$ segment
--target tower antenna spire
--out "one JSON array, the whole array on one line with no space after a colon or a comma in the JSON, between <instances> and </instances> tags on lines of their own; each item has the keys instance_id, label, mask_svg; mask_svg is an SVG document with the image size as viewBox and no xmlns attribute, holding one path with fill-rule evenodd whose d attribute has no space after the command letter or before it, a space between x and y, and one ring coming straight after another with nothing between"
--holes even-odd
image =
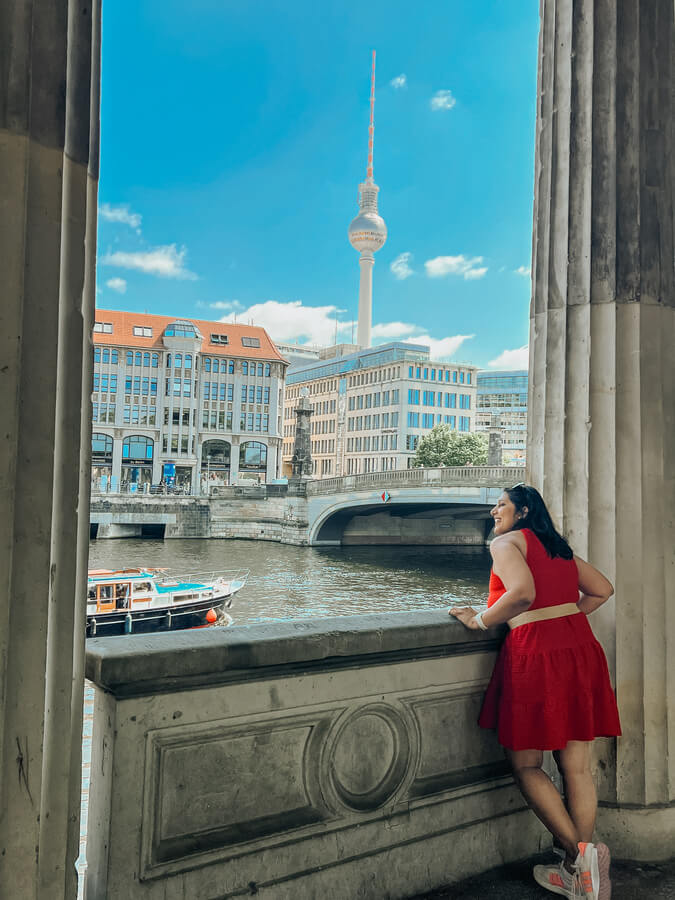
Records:
<instances>
[{"instance_id":1,"label":"tower antenna spire","mask_svg":"<svg viewBox=\"0 0 675 900\"><path fill-rule=\"evenodd\" d=\"M376 51L372 50L372 68L371 81L370 104L369 136L368 143L367 182L373 182L373 154L374 132L374 113L375 91L375 78L376 56Z\"/></svg>"},{"instance_id":2,"label":"tower antenna spire","mask_svg":"<svg viewBox=\"0 0 675 900\"><path fill-rule=\"evenodd\" d=\"M372 272L374 264L374 253L384 245L387 237L387 230L384 221L378 212L377 199L379 188L374 182L373 173L374 108L375 94L375 74L376 54L373 49L372 56L367 172L366 178L359 186L359 213L349 226L348 234L350 243L360 254L360 268L357 343L362 349L371 346L372 318Z\"/></svg>"}]
</instances>

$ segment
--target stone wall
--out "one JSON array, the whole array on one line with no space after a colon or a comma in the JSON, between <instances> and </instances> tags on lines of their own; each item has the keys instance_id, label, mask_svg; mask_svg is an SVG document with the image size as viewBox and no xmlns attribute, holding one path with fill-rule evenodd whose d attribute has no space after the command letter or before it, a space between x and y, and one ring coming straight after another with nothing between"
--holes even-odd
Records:
<instances>
[{"instance_id":1,"label":"stone wall","mask_svg":"<svg viewBox=\"0 0 675 900\"><path fill-rule=\"evenodd\" d=\"M504 861L524 857L539 850L548 839L516 789L493 733L478 730L476 717L502 632L468 633L442 610L284 622L156 636L89 640L86 675L96 685L89 809L87 900L119 897L158 900L257 895L275 900L317 897L402 898L428 891Z\"/></svg>"}]
</instances>

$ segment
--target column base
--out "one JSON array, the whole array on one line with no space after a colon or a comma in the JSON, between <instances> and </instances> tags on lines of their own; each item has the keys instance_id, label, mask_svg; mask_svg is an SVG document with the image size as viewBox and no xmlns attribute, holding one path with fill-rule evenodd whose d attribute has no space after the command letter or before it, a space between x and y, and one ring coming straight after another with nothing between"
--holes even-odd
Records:
<instances>
[{"instance_id":1,"label":"column base","mask_svg":"<svg viewBox=\"0 0 675 900\"><path fill-rule=\"evenodd\" d=\"M609 847L613 856L623 859L648 862L661 862L675 858L675 843L673 839L675 832L675 804L666 806L644 807L600 806L598 811L597 832L600 837Z\"/></svg>"}]
</instances>

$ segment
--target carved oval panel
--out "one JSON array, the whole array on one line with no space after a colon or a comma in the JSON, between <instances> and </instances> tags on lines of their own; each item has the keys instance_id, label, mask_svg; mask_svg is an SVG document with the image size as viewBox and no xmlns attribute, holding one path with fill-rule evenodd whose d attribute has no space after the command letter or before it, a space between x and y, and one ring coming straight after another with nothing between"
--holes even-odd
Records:
<instances>
[{"instance_id":1,"label":"carved oval panel","mask_svg":"<svg viewBox=\"0 0 675 900\"><path fill-rule=\"evenodd\" d=\"M377 703L364 706L342 717L327 741L322 770L322 781L339 803L352 810L365 812L375 810L394 797L404 781L410 769L412 737L411 730L402 712L389 704Z\"/></svg>"}]
</instances>

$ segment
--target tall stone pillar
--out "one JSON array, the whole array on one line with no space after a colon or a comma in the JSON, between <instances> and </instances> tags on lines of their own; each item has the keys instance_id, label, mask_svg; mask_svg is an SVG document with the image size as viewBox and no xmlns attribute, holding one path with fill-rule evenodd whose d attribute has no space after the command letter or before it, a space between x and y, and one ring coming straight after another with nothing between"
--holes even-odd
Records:
<instances>
[{"instance_id":1,"label":"tall stone pillar","mask_svg":"<svg viewBox=\"0 0 675 900\"><path fill-rule=\"evenodd\" d=\"M309 392L307 388L303 388L295 411L296 417L296 430L294 444L294 451L291 463L292 467L292 479L311 478L313 471L313 463L311 455L311 418L313 410L309 397Z\"/></svg>"},{"instance_id":2,"label":"tall stone pillar","mask_svg":"<svg viewBox=\"0 0 675 900\"><path fill-rule=\"evenodd\" d=\"M503 462L503 445L501 419L501 415L497 414L491 416L491 421L488 434L488 455L487 466L502 466Z\"/></svg>"},{"instance_id":3,"label":"tall stone pillar","mask_svg":"<svg viewBox=\"0 0 675 900\"><path fill-rule=\"evenodd\" d=\"M673 227L673 45L673 0L542 0L539 58L528 446L529 479L540 488L575 550L608 574L616 586L616 597L590 618L609 655L622 720L623 738L600 745L598 765L603 805L598 827L619 855L646 858L672 855L675 830L675 448L675 301Z\"/></svg>"},{"instance_id":4,"label":"tall stone pillar","mask_svg":"<svg viewBox=\"0 0 675 900\"><path fill-rule=\"evenodd\" d=\"M98 173L100 16L98 0L7 0L0 5L0 247L3 272L3 294L0 306L0 419L3 423L0 447L0 793L0 895L25 900L75 898L77 893L75 862L79 848L83 673L89 490L91 477L91 385Z\"/></svg>"}]
</instances>

